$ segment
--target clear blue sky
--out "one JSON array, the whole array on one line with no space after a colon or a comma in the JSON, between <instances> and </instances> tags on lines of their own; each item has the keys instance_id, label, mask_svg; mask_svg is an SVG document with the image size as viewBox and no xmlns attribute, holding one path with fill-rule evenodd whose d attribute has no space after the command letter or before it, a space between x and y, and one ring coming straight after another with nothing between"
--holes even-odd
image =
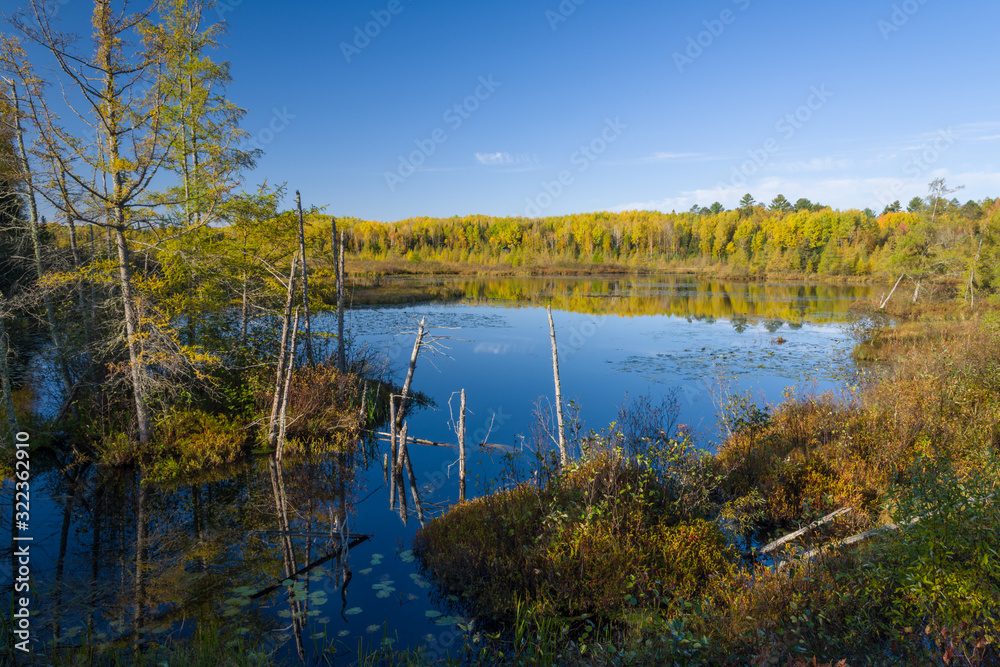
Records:
<instances>
[{"instance_id":1,"label":"clear blue sky","mask_svg":"<svg viewBox=\"0 0 1000 667\"><path fill-rule=\"evenodd\" d=\"M328 205L331 213L385 221L415 216L555 214L638 208L680 211L719 200L731 208L746 191L765 202L779 193L844 208L881 208L890 201L926 194L927 183L940 175L965 188L961 200L1000 196L1000 39L1000 4L993 0L906 0L656 2L649 0L412 0L351 2L220 0L230 31L227 48L217 55L233 64L232 100L249 111L244 126L263 143L266 154L248 178L248 187L265 179L302 190L305 204ZM388 25L369 24L370 41L355 38L376 16ZM420 164L411 173L399 158Z\"/></svg>"}]
</instances>

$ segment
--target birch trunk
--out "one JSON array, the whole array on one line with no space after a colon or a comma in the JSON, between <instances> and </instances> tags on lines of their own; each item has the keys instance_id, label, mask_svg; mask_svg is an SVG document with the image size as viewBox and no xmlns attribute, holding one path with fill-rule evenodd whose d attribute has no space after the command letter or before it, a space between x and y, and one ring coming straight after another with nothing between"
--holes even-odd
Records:
<instances>
[{"instance_id":1,"label":"birch trunk","mask_svg":"<svg viewBox=\"0 0 1000 667\"><path fill-rule=\"evenodd\" d=\"M419 327L412 353L408 371L400 397L400 402L396 417L395 423L398 425L404 417L406 403L414 374L420 350L425 334L425 318L422 318Z\"/></svg>"},{"instance_id":2,"label":"birch trunk","mask_svg":"<svg viewBox=\"0 0 1000 667\"><path fill-rule=\"evenodd\" d=\"M564 468L568 463L568 455L566 446L562 407L561 386L556 337L552 315L550 306L547 309L550 331L555 391L555 395L558 435L558 444L560 452L560 458L561 464Z\"/></svg>"},{"instance_id":3,"label":"birch trunk","mask_svg":"<svg viewBox=\"0 0 1000 667\"><path fill-rule=\"evenodd\" d=\"M461 391L459 423L458 429L459 449L459 466L460 502L466 500L466 454L465 431L466 409L466 395L464 387Z\"/></svg>"}]
</instances>

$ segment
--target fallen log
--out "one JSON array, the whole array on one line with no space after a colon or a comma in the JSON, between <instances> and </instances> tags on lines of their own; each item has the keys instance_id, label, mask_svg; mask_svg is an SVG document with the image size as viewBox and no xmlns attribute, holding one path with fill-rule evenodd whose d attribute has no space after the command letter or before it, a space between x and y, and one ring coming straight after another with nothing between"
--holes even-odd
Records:
<instances>
[{"instance_id":1,"label":"fallen log","mask_svg":"<svg viewBox=\"0 0 1000 667\"><path fill-rule=\"evenodd\" d=\"M758 552L761 555L768 553L810 531L820 526L833 520L838 517L851 511L851 507L844 507L833 512L799 530L793 532L778 539L773 541L761 548Z\"/></svg>"},{"instance_id":2,"label":"fallen log","mask_svg":"<svg viewBox=\"0 0 1000 667\"><path fill-rule=\"evenodd\" d=\"M407 436L407 443L410 443L427 446L457 448L458 445L450 443L444 443ZM505 445L490 443L480 443L479 446L503 451L514 451L513 447ZM387 441L391 439L391 434L383 432L373 431L366 431L377 436L381 439Z\"/></svg>"}]
</instances>

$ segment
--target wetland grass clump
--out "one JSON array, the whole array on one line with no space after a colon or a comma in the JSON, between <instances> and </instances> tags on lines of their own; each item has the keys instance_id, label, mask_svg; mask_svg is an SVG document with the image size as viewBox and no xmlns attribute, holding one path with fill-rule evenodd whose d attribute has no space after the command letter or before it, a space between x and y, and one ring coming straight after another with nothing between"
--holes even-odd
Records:
<instances>
[{"instance_id":1,"label":"wetland grass clump","mask_svg":"<svg viewBox=\"0 0 1000 667\"><path fill-rule=\"evenodd\" d=\"M130 399L125 395L105 396L93 422L101 426L83 430L99 462L117 467L140 464L148 480L163 483L195 479L225 468L246 458L261 442L273 399L273 371L261 368L232 378L226 374L212 379L212 383L163 407L156 420L152 442L147 447L137 444L129 423L102 419L106 414L128 414L120 405ZM287 410L288 427L285 453L289 455L344 453L356 445L364 428L387 419L387 386L352 372L339 373L332 361L298 369L293 372Z\"/></svg>"},{"instance_id":2,"label":"wetland grass clump","mask_svg":"<svg viewBox=\"0 0 1000 667\"><path fill-rule=\"evenodd\" d=\"M712 477L703 457L692 454L690 441L662 438L652 445L660 455L629 457L603 439L591 440L588 455L540 488L528 482L458 506L417 535L414 550L445 589L462 592L473 604L477 614L498 618L515 614L518 604L526 604L536 613L564 616L587 614L615 616L634 608L659 606L665 596L690 595L702 589L711 577L732 574L737 554L717 524L708 520L707 493L691 492L691 485L711 483Z\"/></svg>"}]
</instances>

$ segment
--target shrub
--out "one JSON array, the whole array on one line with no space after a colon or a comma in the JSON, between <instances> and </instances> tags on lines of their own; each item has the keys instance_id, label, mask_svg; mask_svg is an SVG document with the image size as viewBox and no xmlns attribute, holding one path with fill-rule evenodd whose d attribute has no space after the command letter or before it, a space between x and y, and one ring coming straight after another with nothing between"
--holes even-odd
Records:
<instances>
[{"instance_id":1,"label":"shrub","mask_svg":"<svg viewBox=\"0 0 1000 667\"><path fill-rule=\"evenodd\" d=\"M144 455L147 476L152 481L164 481L174 478L183 477L235 462L244 452L248 444L246 425L235 422L225 416L192 409L174 411L163 416L156 425L154 446Z\"/></svg>"}]
</instances>

